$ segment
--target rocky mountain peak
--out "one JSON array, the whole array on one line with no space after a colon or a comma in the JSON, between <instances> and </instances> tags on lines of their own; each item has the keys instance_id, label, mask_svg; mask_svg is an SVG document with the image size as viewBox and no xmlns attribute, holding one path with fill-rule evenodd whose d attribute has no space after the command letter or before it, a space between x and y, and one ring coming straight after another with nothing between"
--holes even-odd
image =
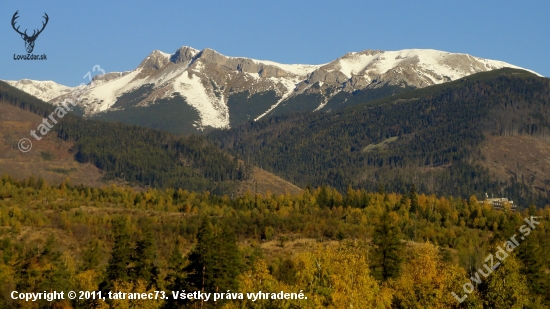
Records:
<instances>
[{"instance_id":1,"label":"rocky mountain peak","mask_svg":"<svg viewBox=\"0 0 550 309\"><path fill-rule=\"evenodd\" d=\"M187 63L193 59L200 51L191 47L185 46L183 46L177 50L170 58L170 61L177 64L178 63Z\"/></svg>"},{"instance_id":2,"label":"rocky mountain peak","mask_svg":"<svg viewBox=\"0 0 550 309\"><path fill-rule=\"evenodd\" d=\"M260 61L248 58L234 57L230 57L223 55L212 49L206 48L196 56L196 60L204 64L207 68L222 71L228 73L236 71L240 73L258 74L256 75L261 78L280 77L289 77L295 75L280 67Z\"/></svg>"},{"instance_id":3,"label":"rocky mountain peak","mask_svg":"<svg viewBox=\"0 0 550 309\"><path fill-rule=\"evenodd\" d=\"M170 55L162 52L158 50L154 50L151 54L142 61L138 67L139 68L147 70L160 70L170 63Z\"/></svg>"}]
</instances>

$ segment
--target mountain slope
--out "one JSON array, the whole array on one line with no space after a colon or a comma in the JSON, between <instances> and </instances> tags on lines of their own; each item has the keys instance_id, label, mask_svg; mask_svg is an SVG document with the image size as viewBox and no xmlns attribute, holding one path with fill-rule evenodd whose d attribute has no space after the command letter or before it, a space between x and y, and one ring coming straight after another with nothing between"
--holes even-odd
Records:
<instances>
[{"instance_id":1,"label":"mountain slope","mask_svg":"<svg viewBox=\"0 0 550 309\"><path fill-rule=\"evenodd\" d=\"M550 81L524 71L508 68L474 75L452 82L416 90L392 97L329 113L283 115L239 126L229 130L213 132L208 136L222 148L243 156L286 179L293 179L299 186L329 184L343 190L349 185L374 190L383 185L392 190L406 192L413 182L422 192L465 196L489 192L508 195L524 204L539 198L547 203L549 190L550 177L549 171L541 171L528 181L532 173L517 174L507 178L493 177L487 167L492 168L482 150L487 136L532 135L541 143L550 142ZM506 154L513 163L517 150Z\"/></svg>"},{"instance_id":2,"label":"mountain slope","mask_svg":"<svg viewBox=\"0 0 550 309\"><path fill-rule=\"evenodd\" d=\"M53 134L44 138L39 142L35 142L31 151L23 153L18 150L18 141L22 138L29 137L29 131L36 128L43 120L40 116L8 104L0 103L0 175L7 174L18 180L26 179L32 176L36 179L40 177L50 184L59 185L68 178L73 185L84 185L96 187L107 185L107 181L103 179L103 174L101 170L91 164L84 164L76 161L70 151L72 144L57 139Z\"/></svg>"},{"instance_id":3,"label":"mountain slope","mask_svg":"<svg viewBox=\"0 0 550 309\"><path fill-rule=\"evenodd\" d=\"M114 124L91 120L85 120L70 114L58 119L49 133L36 140L28 131L36 129L46 116L52 113L54 107L0 81L0 127L2 131L0 138L0 173L7 173L18 179L33 176L40 176L52 182L59 182L67 178L73 179L75 184L84 184L98 186L104 184L108 181L148 187L173 188L222 193L240 192L249 188L252 182L257 183L259 188L263 190L264 184L277 183L270 192L279 193L299 193L301 189L275 176L240 161L209 143L204 137L194 136L183 137L151 129L118 123ZM27 138L33 143L33 147L29 152L23 153L18 150L18 141L22 138Z\"/></svg>"},{"instance_id":4,"label":"mountain slope","mask_svg":"<svg viewBox=\"0 0 550 309\"><path fill-rule=\"evenodd\" d=\"M113 72L95 78L89 93L79 104L80 113L86 117L142 125L174 132L199 132L214 128L228 128L252 120L258 120L271 115L303 111L333 110L400 93L409 90L452 81L475 73L493 70L505 67L519 68L513 65L499 61L483 59L464 54L456 54L433 50L412 49L397 51L378 51L368 50L356 53L349 53L329 63L322 65L290 65L246 58L225 56L211 49L197 50L190 47L181 47L173 55L154 50L135 70L124 72ZM45 87L42 82L23 81L19 82L9 81L12 85L55 104L59 104L69 97L65 88Z\"/></svg>"}]
</instances>

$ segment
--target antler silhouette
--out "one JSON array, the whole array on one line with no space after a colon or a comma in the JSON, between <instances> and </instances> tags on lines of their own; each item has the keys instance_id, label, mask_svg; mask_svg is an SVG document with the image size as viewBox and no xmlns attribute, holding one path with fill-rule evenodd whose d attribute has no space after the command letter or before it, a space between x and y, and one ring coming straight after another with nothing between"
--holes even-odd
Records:
<instances>
[{"instance_id":1,"label":"antler silhouette","mask_svg":"<svg viewBox=\"0 0 550 309\"><path fill-rule=\"evenodd\" d=\"M21 35L28 36L26 35L26 31L25 29L25 33L20 32L19 29L19 25L16 29L16 19L20 17L18 15L17 17L18 11L16 11L13 16L12 19L11 23L14 30Z\"/></svg>"},{"instance_id":2,"label":"antler silhouette","mask_svg":"<svg viewBox=\"0 0 550 309\"><path fill-rule=\"evenodd\" d=\"M42 17L45 18L45 22L43 22L43 25L41 30L39 30L35 35L34 32L33 30L33 35L30 37L36 37L43 31L47 24L49 20L49 18L47 14L45 12L45 16Z\"/></svg>"},{"instance_id":3,"label":"antler silhouette","mask_svg":"<svg viewBox=\"0 0 550 309\"><path fill-rule=\"evenodd\" d=\"M27 29L23 32L19 31L19 27L18 25L16 29L16 19L19 18L17 10L13 15L11 23L14 30L21 35L21 36L25 42L25 46L27 50L28 54L32 52L34 47L34 42L40 33L43 31L47 24L49 20L49 16L45 13L44 12L45 16L42 17L46 20L43 23L42 29L38 30L38 29L34 30L32 35L31 36L27 35Z\"/></svg>"}]
</instances>

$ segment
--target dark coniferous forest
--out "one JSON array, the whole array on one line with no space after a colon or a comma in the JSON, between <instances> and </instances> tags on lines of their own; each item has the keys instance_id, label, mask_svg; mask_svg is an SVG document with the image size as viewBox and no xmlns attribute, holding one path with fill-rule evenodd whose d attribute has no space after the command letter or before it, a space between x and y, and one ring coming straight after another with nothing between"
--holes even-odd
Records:
<instances>
[{"instance_id":1,"label":"dark coniferous forest","mask_svg":"<svg viewBox=\"0 0 550 309\"><path fill-rule=\"evenodd\" d=\"M528 180L517 176L506 182L494 180L483 163L485 159L480 149L487 136L530 135L544 141L550 140L550 84L548 80L520 70L504 69L474 75L452 82L412 91L342 110L326 113L302 113L278 116L239 126L226 131L215 131L208 138L221 147L303 187L328 184L342 191L348 186L375 191L381 184L386 190L405 193L413 182L421 192L467 197L474 193L480 198L487 192L507 196L523 205L535 202L543 205L549 203L548 192L533 190Z\"/></svg>"},{"instance_id":2,"label":"dark coniferous forest","mask_svg":"<svg viewBox=\"0 0 550 309\"><path fill-rule=\"evenodd\" d=\"M77 161L84 163L91 163L103 171L108 179L118 179L139 185L160 188L184 188L191 190L227 193L234 189L235 181L248 179L251 167L221 151L202 137L197 135L183 136L133 125L87 120L68 114L59 125L54 126L55 133L61 140L75 143L72 150ZM5 84L0 82L0 100L45 117L54 111L54 107Z\"/></svg>"}]
</instances>

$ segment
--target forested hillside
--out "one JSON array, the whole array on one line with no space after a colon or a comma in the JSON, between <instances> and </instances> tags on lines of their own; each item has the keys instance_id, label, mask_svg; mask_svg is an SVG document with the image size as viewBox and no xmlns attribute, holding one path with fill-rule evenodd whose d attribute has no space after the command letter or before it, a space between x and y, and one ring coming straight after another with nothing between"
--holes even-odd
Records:
<instances>
[{"instance_id":1,"label":"forested hillside","mask_svg":"<svg viewBox=\"0 0 550 309\"><path fill-rule=\"evenodd\" d=\"M117 179L138 185L164 188L168 187L183 188L190 190L207 191L222 193L235 191L236 182L249 179L253 167L239 161L213 146L202 137L194 136L180 136L156 130L118 123L85 120L68 113L59 123L53 126L52 130L57 137L64 141L73 143L72 150L76 159L83 163L91 163L103 171L107 179ZM45 117L54 112L54 107L22 92L0 81L0 104L10 104Z\"/></svg>"},{"instance_id":2,"label":"forested hillside","mask_svg":"<svg viewBox=\"0 0 550 309\"><path fill-rule=\"evenodd\" d=\"M492 177L481 148L487 136L531 135L546 144L550 139L550 81L527 72L513 69L502 69L470 76L456 81L412 91L329 113L303 113L278 116L236 127L227 131L215 131L208 136L221 147L254 163L300 186L328 184L342 190L349 185L374 191L381 185L390 191L405 192L413 182L423 192L466 197L476 193L479 198L486 192L499 196L509 197L525 207L532 201L542 205L549 203L547 187L534 187L532 178L516 173L507 179L499 181ZM549 170L536 175L545 183L550 183ZM512 148L507 155L512 157L515 153Z\"/></svg>"},{"instance_id":3,"label":"forested hillside","mask_svg":"<svg viewBox=\"0 0 550 309\"><path fill-rule=\"evenodd\" d=\"M19 182L5 176L0 179L0 308L351 308L546 308L550 303L548 291L550 284L549 226L550 208L538 209L533 205L523 212L497 211L489 204L478 203L475 197L467 199L418 194L412 186L406 195L348 189L345 194L327 186L306 191L299 195L244 195L233 198L175 189L138 191L114 186L98 189L64 183L59 186L50 186L44 180L32 178ZM102 291L104 297L109 291L140 292L163 291L167 299L149 300L100 300L86 299L27 302L10 298L12 293L55 291ZM222 300L208 302L175 300L171 291L188 291L245 293L270 292L302 293L308 299L292 300ZM462 286L487 266L487 256L498 251L505 241L518 234L532 215L538 221L519 244L510 250L500 266L481 279L474 292L466 294ZM452 294L469 296L461 304Z\"/></svg>"}]
</instances>

